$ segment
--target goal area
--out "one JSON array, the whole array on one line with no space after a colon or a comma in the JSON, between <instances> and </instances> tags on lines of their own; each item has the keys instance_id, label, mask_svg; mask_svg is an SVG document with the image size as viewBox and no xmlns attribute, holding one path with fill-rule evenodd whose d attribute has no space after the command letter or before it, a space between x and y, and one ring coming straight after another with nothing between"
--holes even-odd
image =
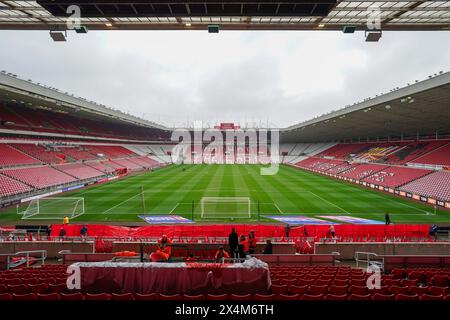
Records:
<instances>
[{"instance_id":1,"label":"goal area","mask_svg":"<svg viewBox=\"0 0 450 320\"><path fill-rule=\"evenodd\" d=\"M47 198L43 198L31 200L25 210L18 213L22 215L22 219L50 220L57 219L61 219L67 216L71 219L73 219L85 213L84 198L78 197L70 197L53 198L49 197Z\"/></svg>"},{"instance_id":2,"label":"goal area","mask_svg":"<svg viewBox=\"0 0 450 320\"><path fill-rule=\"evenodd\" d=\"M202 219L227 218L251 218L251 202L249 197L203 197L200 202L201 216Z\"/></svg>"}]
</instances>

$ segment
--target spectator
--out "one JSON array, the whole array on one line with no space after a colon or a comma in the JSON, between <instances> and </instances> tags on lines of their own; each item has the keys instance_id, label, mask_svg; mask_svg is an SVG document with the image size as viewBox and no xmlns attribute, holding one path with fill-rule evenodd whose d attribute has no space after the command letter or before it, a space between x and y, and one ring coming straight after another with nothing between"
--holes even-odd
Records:
<instances>
[{"instance_id":1,"label":"spectator","mask_svg":"<svg viewBox=\"0 0 450 320\"><path fill-rule=\"evenodd\" d=\"M223 246L220 246L216 253L215 254L215 258L216 262L223 262L224 259L230 258L230 255L225 251Z\"/></svg>"},{"instance_id":2,"label":"spectator","mask_svg":"<svg viewBox=\"0 0 450 320\"><path fill-rule=\"evenodd\" d=\"M272 243L270 239L267 239L266 241L266 245L264 249L263 254L272 254L273 250L272 247Z\"/></svg>"},{"instance_id":3,"label":"spectator","mask_svg":"<svg viewBox=\"0 0 450 320\"><path fill-rule=\"evenodd\" d=\"M84 226L80 229L80 235L83 239L87 237L88 229L86 225L82 225Z\"/></svg>"},{"instance_id":4,"label":"spectator","mask_svg":"<svg viewBox=\"0 0 450 320\"><path fill-rule=\"evenodd\" d=\"M241 235L240 240L240 245L242 245L243 249L243 251L247 254L249 250L249 246L248 241L245 236L246 235Z\"/></svg>"},{"instance_id":5,"label":"spectator","mask_svg":"<svg viewBox=\"0 0 450 320\"><path fill-rule=\"evenodd\" d=\"M256 238L253 230L251 230L249 235L248 238L248 252L250 255L255 253L256 248L257 244L257 240Z\"/></svg>"},{"instance_id":6,"label":"spectator","mask_svg":"<svg viewBox=\"0 0 450 320\"><path fill-rule=\"evenodd\" d=\"M66 215L63 219L63 225L68 225L69 223L69 217L67 216Z\"/></svg>"},{"instance_id":7,"label":"spectator","mask_svg":"<svg viewBox=\"0 0 450 320\"><path fill-rule=\"evenodd\" d=\"M438 226L435 224L433 224L430 228L430 236L433 236L435 240L437 240L437 236Z\"/></svg>"},{"instance_id":8,"label":"spectator","mask_svg":"<svg viewBox=\"0 0 450 320\"><path fill-rule=\"evenodd\" d=\"M229 247L230 251L233 256L236 256L238 250L239 240L238 234L236 232L234 227L233 227L231 232L229 235L228 240L229 238L228 244L229 242Z\"/></svg>"},{"instance_id":9,"label":"spectator","mask_svg":"<svg viewBox=\"0 0 450 320\"><path fill-rule=\"evenodd\" d=\"M329 230L331 237L331 238L335 238L335 230L334 225L330 225L330 229Z\"/></svg>"},{"instance_id":10,"label":"spectator","mask_svg":"<svg viewBox=\"0 0 450 320\"><path fill-rule=\"evenodd\" d=\"M305 225L303 228L303 235L306 239L308 237L308 233Z\"/></svg>"},{"instance_id":11,"label":"spectator","mask_svg":"<svg viewBox=\"0 0 450 320\"><path fill-rule=\"evenodd\" d=\"M286 238L289 238L290 236L290 229L291 229L289 224L286 224L285 230L285 234Z\"/></svg>"},{"instance_id":12,"label":"spectator","mask_svg":"<svg viewBox=\"0 0 450 320\"><path fill-rule=\"evenodd\" d=\"M59 237L64 239L64 238L66 235L66 231L64 227L61 227L59 234Z\"/></svg>"},{"instance_id":13,"label":"spectator","mask_svg":"<svg viewBox=\"0 0 450 320\"><path fill-rule=\"evenodd\" d=\"M50 225L48 225L47 230L47 236L50 237L51 235L52 230L52 226Z\"/></svg>"},{"instance_id":14,"label":"spectator","mask_svg":"<svg viewBox=\"0 0 450 320\"><path fill-rule=\"evenodd\" d=\"M389 213L387 211L385 214L385 223L386 225L390 225L391 222Z\"/></svg>"},{"instance_id":15,"label":"spectator","mask_svg":"<svg viewBox=\"0 0 450 320\"><path fill-rule=\"evenodd\" d=\"M150 257L152 262L165 262L169 260L171 253L171 240L164 234L160 240L158 240L158 246L156 252L151 253Z\"/></svg>"}]
</instances>

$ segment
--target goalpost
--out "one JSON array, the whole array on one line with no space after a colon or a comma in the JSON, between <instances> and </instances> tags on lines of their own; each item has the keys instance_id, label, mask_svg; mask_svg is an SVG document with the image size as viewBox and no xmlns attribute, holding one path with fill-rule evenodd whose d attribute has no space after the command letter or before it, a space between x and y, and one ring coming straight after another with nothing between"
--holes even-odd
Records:
<instances>
[{"instance_id":1,"label":"goalpost","mask_svg":"<svg viewBox=\"0 0 450 320\"><path fill-rule=\"evenodd\" d=\"M202 219L225 218L251 218L251 202L249 197L203 197L200 202L201 216Z\"/></svg>"},{"instance_id":2,"label":"goalpost","mask_svg":"<svg viewBox=\"0 0 450 320\"><path fill-rule=\"evenodd\" d=\"M47 198L43 198L31 200L27 208L23 211L18 213L22 215L22 219L47 219L45 220L61 219L66 216L73 219L85 213L84 198L80 197L69 197L53 198L49 197Z\"/></svg>"}]
</instances>

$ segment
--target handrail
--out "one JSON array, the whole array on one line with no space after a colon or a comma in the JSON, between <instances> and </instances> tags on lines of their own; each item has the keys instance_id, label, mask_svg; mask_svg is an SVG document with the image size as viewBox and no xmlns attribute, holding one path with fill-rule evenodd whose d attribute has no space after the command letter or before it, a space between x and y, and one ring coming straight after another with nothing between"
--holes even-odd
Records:
<instances>
[{"instance_id":1,"label":"handrail","mask_svg":"<svg viewBox=\"0 0 450 320\"><path fill-rule=\"evenodd\" d=\"M11 257L20 256L26 255L26 266L29 267L30 265L30 254L33 254L40 253L40 258L38 258L38 262L40 260L42 265L45 265L45 261L47 257L47 250L32 250L28 251L20 251L13 254L0 254L0 256L6 256L7 258L7 263L6 267L8 271L11 265Z\"/></svg>"},{"instance_id":2,"label":"handrail","mask_svg":"<svg viewBox=\"0 0 450 320\"><path fill-rule=\"evenodd\" d=\"M378 255L378 254L371 252L364 252L356 251L354 256L356 263L356 267L359 268L359 262L367 263L366 264L366 268L370 265L371 261L371 257L380 258L375 260L381 260L381 266L382 268L384 264L384 260L383 257ZM364 255L366 257L365 261L364 259L360 259L360 255Z\"/></svg>"}]
</instances>

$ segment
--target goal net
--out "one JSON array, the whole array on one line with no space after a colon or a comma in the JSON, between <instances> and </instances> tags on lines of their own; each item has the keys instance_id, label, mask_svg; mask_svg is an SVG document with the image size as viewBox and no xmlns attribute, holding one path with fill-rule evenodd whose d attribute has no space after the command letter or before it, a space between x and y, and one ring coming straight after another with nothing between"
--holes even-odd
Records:
<instances>
[{"instance_id":1,"label":"goal net","mask_svg":"<svg viewBox=\"0 0 450 320\"><path fill-rule=\"evenodd\" d=\"M71 219L75 218L85 213L84 198L68 198L61 197L63 198L47 198L35 199L30 202L25 210L19 213L22 215L22 219L61 219L67 216Z\"/></svg>"},{"instance_id":2,"label":"goal net","mask_svg":"<svg viewBox=\"0 0 450 320\"><path fill-rule=\"evenodd\" d=\"M201 219L227 218L251 218L251 202L249 197L203 197L200 202L201 212Z\"/></svg>"}]
</instances>

